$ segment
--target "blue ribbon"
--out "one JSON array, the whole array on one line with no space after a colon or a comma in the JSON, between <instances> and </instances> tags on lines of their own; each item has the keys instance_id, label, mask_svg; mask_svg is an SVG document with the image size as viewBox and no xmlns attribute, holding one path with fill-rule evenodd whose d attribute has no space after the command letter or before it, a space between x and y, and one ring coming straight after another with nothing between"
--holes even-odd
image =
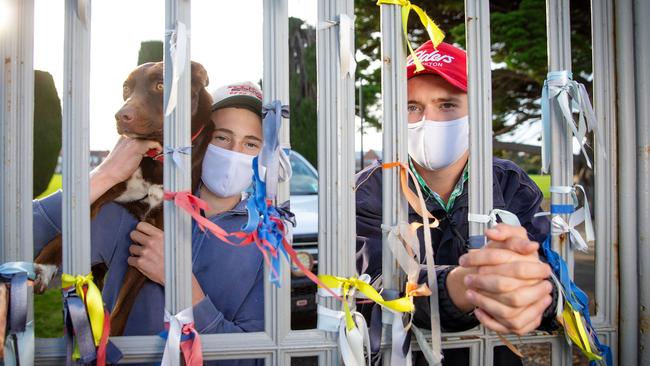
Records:
<instances>
[{"instance_id":1,"label":"blue ribbon","mask_svg":"<svg viewBox=\"0 0 650 366\"><path fill-rule=\"evenodd\" d=\"M550 208L550 213L554 215L557 214L570 214L574 212L575 208L573 204L552 204Z\"/></svg>"},{"instance_id":2,"label":"blue ribbon","mask_svg":"<svg viewBox=\"0 0 650 366\"><path fill-rule=\"evenodd\" d=\"M282 151L280 147L279 134L282 122L282 118L289 118L289 107L282 104L278 99L264 106L262 111L264 116L263 127L264 142L259 157L260 164L266 168L264 180L267 185L266 197L274 201L277 194L277 185L279 180L280 158Z\"/></svg>"},{"instance_id":3,"label":"blue ribbon","mask_svg":"<svg viewBox=\"0 0 650 366\"><path fill-rule=\"evenodd\" d=\"M76 363L72 356L75 348L75 343L78 346L81 363L92 363L96 358L96 349L89 320L83 300L77 295L75 287L73 286L62 290L63 294L63 304L65 328L65 333L64 337L66 341L67 354L66 365L75 365Z\"/></svg>"},{"instance_id":4,"label":"blue ribbon","mask_svg":"<svg viewBox=\"0 0 650 366\"><path fill-rule=\"evenodd\" d=\"M17 343L12 347L7 347L13 351L15 360L17 364L28 364L33 362L33 351L34 345L33 333L26 332L27 326L27 320L28 302L27 291L28 279L35 280L35 273L33 263L27 262L10 262L0 265L0 281L4 283L10 283L8 314L8 325L6 336L15 335L15 337L7 337L5 342L10 341L11 338Z\"/></svg>"},{"instance_id":5,"label":"blue ribbon","mask_svg":"<svg viewBox=\"0 0 650 366\"><path fill-rule=\"evenodd\" d=\"M574 310L578 311L584 318L589 331L593 336L594 342L600 353L604 358L607 365L612 365L612 357L610 348L600 342L591 322L588 305L589 301L588 296L571 280L566 263L559 254L551 249L551 235L548 235L542 245L542 249L545 256L554 273L558 279L566 296L566 300L570 303ZM596 365L597 361L591 361L589 365Z\"/></svg>"}]
</instances>

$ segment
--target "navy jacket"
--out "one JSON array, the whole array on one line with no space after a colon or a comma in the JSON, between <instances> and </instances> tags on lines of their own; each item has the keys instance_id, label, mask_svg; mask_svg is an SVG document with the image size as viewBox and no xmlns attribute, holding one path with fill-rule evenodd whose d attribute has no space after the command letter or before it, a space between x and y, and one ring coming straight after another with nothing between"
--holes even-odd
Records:
<instances>
[{"instance_id":1,"label":"navy jacket","mask_svg":"<svg viewBox=\"0 0 650 366\"><path fill-rule=\"evenodd\" d=\"M479 324L473 313L467 314L462 312L451 302L445 286L447 274L457 265L460 257L467 252L468 242L468 190L466 181L462 194L457 198L448 214L432 196L426 200L427 209L439 220L439 227L431 230L439 292L441 327L444 331L453 332L471 329ZM380 162L376 162L357 174L356 198L357 266L358 273L368 273L374 281L381 275L382 259L382 170ZM542 243L550 229L550 223L547 217L534 218L534 214L541 211L540 206L543 196L536 184L514 162L494 158L493 163L493 206L514 213L528 232L530 239ZM414 317L415 324L423 328L430 328L429 298L415 297L416 311ZM556 326L554 319L555 297L545 314L540 330L553 330ZM408 222L421 221L419 216L410 206ZM421 247L420 252L424 253L423 230L418 230ZM421 282L426 282L426 269L421 274Z\"/></svg>"},{"instance_id":2,"label":"navy jacket","mask_svg":"<svg viewBox=\"0 0 650 366\"><path fill-rule=\"evenodd\" d=\"M206 296L193 309L196 329L202 334L215 333L255 332L264 330L264 262L261 254L255 245L236 247L222 242L210 233L201 231L193 220L192 225L192 270ZM105 303L109 309L113 308L127 269L128 248L132 242L129 235L138 222L125 208L115 203L104 205L91 223L91 264L105 263L109 268L102 293ZM136 300L125 327L124 336L145 335L158 335L164 328L164 287L147 280ZM41 249L61 231L61 191L33 203L34 233L34 252L39 253ZM214 216L210 220L229 232L238 232L247 220L246 201L242 201L234 209ZM238 361L212 361L205 364L225 366L263 365L263 360L242 360Z\"/></svg>"}]
</instances>

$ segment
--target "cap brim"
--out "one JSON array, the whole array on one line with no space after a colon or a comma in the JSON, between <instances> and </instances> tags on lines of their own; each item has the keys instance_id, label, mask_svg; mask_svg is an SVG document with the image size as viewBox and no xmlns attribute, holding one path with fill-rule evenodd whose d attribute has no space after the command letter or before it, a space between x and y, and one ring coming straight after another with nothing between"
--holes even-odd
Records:
<instances>
[{"instance_id":1,"label":"cap brim","mask_svg":"<svg viewBox=\"0 0 650 366\"><path fill-rule=\"evenodd\" d=\"M211 110L213 111L224 108L231 107L245 108L261 116L262 112L262 102L258 99L254 97L243 95L235 95L227 98L217 103L213 104Z\"/></svg>"}]
</instances>

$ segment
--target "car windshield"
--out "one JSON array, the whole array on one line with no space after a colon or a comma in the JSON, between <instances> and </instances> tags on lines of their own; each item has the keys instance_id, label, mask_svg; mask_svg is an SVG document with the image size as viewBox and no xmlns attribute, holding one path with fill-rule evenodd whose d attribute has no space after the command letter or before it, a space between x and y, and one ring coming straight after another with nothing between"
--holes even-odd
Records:
<instances>
[{"instance_id":1,"label":"car windshield","mask_svg":"<svg viewBox=\"0 0 650 366\"><path fill-rule=\"evenodd\" d=\"M290 195L313 195L318 194L318 178L313 167L301 156L294 152L290 153L290 160L292 168L292 176L290 182Z\"/></svg>"}]
</instances>

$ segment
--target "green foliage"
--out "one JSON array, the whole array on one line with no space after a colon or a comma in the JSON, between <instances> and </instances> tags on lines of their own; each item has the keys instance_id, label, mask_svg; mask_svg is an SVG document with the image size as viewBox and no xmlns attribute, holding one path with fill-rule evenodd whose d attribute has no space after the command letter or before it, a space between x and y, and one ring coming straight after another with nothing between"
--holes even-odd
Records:
<instances>
[{"instance_id":1,"label":"green foliage","mask_svg":"<svg viewBox=\"0 0 650 366\"><path fill-rule=\"evenodd\" d=\"M289 75L291 119L290 134L292 149L303 155L312 165L317 166L317 125L316 76L316 36L314 28L306 24L303 20L291 17L289 21L289 49L290 55L289 60Z\"/></svg>"},{"instance_id":2,"label":"green foliage","mask_svg":"<svg viewBox=\"0 0 650 366\"><path fill-rule=\"evenodd\" d=\"M151 41L145 41L141 42L141 46L138 55L138 65L140 65L149 62L158 62L163 61L163 57L164 49L162 41L153 40Z\"/></svg>"},{"instance_id":3,"label":"green foliage","mask_svg":"<svg viewBox=\"0 0 650 366\"><path fill-rule=\"evenodd\" d=\"M62 178L61 174L55 174L53 175L52 175L51 179L47 187L40 195L36 197L36 199L40 199L48 196L53 193L62 188Z\"/></svg>"},{"instance_id":4,"label":"green foliage","mask_svg":"<svg viewBox=\"0 0 650 366\"><path fill-rule=\"evenodd\" d=\"M33 134L34 140L33 183L33 193L34 197L39 196L47 187L55 170L62 143L62 124L61 103L52 76L48 72L35 70L34 81L34 130Z\"/></svg>"}]
</instances>

